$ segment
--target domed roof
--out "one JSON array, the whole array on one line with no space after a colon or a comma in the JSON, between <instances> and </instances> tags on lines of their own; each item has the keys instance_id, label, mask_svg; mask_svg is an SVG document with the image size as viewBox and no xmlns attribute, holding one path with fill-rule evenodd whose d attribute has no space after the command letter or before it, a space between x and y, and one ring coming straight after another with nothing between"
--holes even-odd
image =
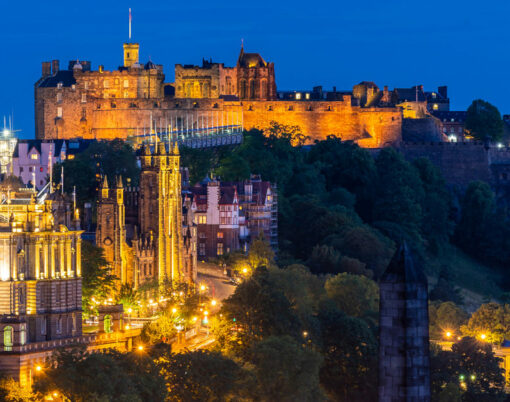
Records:
<instances>
[{"instance_id":1,"label":"domed roof","mask_svg":"<svg viewBox=\"0 0 510 402\"><path fill-rule=\"evenodd\" d=\"M82 70L83 68L83 67L80 63L78 59L75 64L73 66L73 70Z\"/></svg>"},{"instance_id":2,"label":"domed roof","mask_svg":"<svg viewBox=\"0 0 510 402\"><path fill-rule=\"evenodd\" d=\"M150 60L145 64L144 68L147 70L150 69L157 69L156 65Z\"/></svg>"}]
</instances>

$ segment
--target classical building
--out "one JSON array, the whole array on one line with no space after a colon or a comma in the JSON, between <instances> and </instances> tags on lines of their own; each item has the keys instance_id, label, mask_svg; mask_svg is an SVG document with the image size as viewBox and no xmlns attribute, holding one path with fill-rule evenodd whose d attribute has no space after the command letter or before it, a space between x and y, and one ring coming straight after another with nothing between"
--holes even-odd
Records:
<instances>
[{"instance_id":1,"label":"classical building","mask_svg":"<svg viewBox=\"0 0 510 402\"><path fill-rule=\"evenodd\" d=\"M193 204L196 209L194 214L197 227L197 236L198 258L203 259L214 258L238 250L248 251L250 241L261 233L275 250L278 244L277 231L277 197L276 186L261 180L259 176L254 176L249 180L241 182L223 182L216 180L207 180L187 189Z\"/></svg>"},{"instance_id":2,"label":"classical building","mask_svg":"<svg viewBox=\"0 0 510 402\"><path fill-rule=\"evenodd\" d=\"M32 377L35 373L35 363L41 364L51 349L73 343L83 343L81 321L81 244L79 224L74 227L60 224L54 212L55 207L47 191L37 192L25 188L21 190L2 189L0 210L0 371L17 379L23 384L30 383Z\"/></svg>"},{"instance_id":3,"label":"classical building","mask_svg":"<svg viewBox=\"0 0 510 402\"><path fill-rule=\"evenodd\" d=\"M129 283L137 287L144 282L157 280L161 283L166 281L175 282L185 282L193 286L196 279L196 229L193 224L193 207L187 203L183 206L183 198L181 187L180 154L176 144L168 150L162 141L153 149L148 145L144 146L141 158L140 186L136 188L124 188L121 178L117 179L115 187L110 188L105 177L99 191L97 210L98 216L96 234L96 244L105 249L105 254L115 273L122 283Z\"/></svg>"},{"instance_id":4,"label":"classical building","mask_svg":"<svg viewBox=\"0 0 510 402\"><path fill-rule=\"evenodd\" d=\"M185 136L194 136L194 130L206 121L213 127L230 127L234 121L247 129L268 127L272 121L287 125L297 125L311 140L325 138L329 135L337 135L346 140L354 140L365 147L379 147L400 142L402 129L402 110L393 104L360 105L350 91L345 93L327 92L327 97L305 96L293 99L278 99L274 64L266 61L257 53L246 53L242 47L235 67L226 67L222 64L204 60L201 66L175 65L175 83L164 83L163 67L149 61L143 65L139 61L139 44L124 44L124 64L116 70L106 71L103 66L93 71L89 61L71 61L66 69L61 69L57 60L43 63L41 77L35 84L36 139L63 139L81 137L87 139L131 138L156 131L167 131L169 125L179 133L183 127L187 128ZM176 139L185 140L182 133Z\"/></svg>"}]
</instances>

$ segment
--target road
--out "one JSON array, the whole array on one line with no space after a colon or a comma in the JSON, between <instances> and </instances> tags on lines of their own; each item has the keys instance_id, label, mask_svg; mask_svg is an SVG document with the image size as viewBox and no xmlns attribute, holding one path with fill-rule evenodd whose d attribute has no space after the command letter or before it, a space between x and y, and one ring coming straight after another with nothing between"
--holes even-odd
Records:
<instances>
[{"instance_id":1,"label":"road","mask_svg":"<svg viewBox=\"0 0 510 402\"><path fill-rule=\"evenodd\" d=\"M202 262L198 262L198 273L197 278L198 286L205 285L207 289L203 292L208 298L217 302L215 306L209 305L208 309L210 316L216 314L220 310L222 301L230 296L235 290L235 285L230 282L230 278L223 274L223 270L215 265ZM186 340L172 344L172 349L174 353L189 351L205 348L215 342L214 337L207 328L202 326L198 329L198 333L194 336Z\"/></svg>"},{"instance_id":2,"label":"road","mask_svg":"<svg viewBox=\"0 0 510 402\"><path fill-rule=\"evenodd\" d=\"M199 262L198 265L198 272L197 279L199 286L204 285L207 287L206 293L209 298L217 300L218 303L216 307L219 308L221 304L221 301L230 296L235 291L235 285L230 282L230 278L223 274L223 270L217 266L209 263Z\"/></svg>"}]
</instances>

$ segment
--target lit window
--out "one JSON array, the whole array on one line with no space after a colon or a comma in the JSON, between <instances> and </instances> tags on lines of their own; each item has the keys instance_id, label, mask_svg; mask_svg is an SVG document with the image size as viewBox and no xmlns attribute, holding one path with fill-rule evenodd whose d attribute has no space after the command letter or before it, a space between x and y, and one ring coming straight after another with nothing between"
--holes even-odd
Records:
<instances>
[{"instance_id":1,"label":"lit window","mask_svg":"<svg viewBox=\"0 0 510 402\"><path fill-rule=\"evenodd\" d=\"M62 93L58 92L60 93L57 93L57 101L58 103L62 102Z\"/></svg>"},{"instance_id":2,"label":"lit window","mask_svg":"<svg viewBox=\"0 0 510 402\"><path fill-rule=\"evenodd\" d=\"M37 153L33 153L32 155L31 153L31 158L32 160L36 160L38 159L38 155Z\"/></svg>"},{"instance_id":3,"label":"lit window","mask_svg":"<svg viewBox=\"0 0 510 402\"><path fill-rule=\"evenodd\" d=\"M205 215L200 215L198 218L198 223L201 224L207 224L207 216Z\"/></svg>"},{"instance_id":4,"label":"lit window","mask_svg":"<svg viewBox=\"0 0 510 402\"><path fill-rule=\"evenodd\" d=\"M67 156L68 161L69 160L73 160L75 156L74 154L71 154Z\"/></svg>"},{"instance_id":5,"label":"lit window","mask_svg":"<svg viewBox=\"0 0 510 402\"><path fill-rule=\"evenodd\" d=\"M217 254L218 256L223 255L223 243L218 243L217 246Z\"/></svg>"},{"instance_id":6,"label":"lit window","mask_svg":"<svg viewBox=\"0 0 510 402\"><path fill-rule=\"evenodd\" d=\"M84 89L87 90L89 89L89 85L88 81L85 81L84 84Z\"/></svg>"},{"instance_id":7,"label":"lit window","mask_svg":"<svg viewBox=\"0 0 510 402\"><path fill-rule=\"evenodd\" d=\"M110 86L109 80L105 79L107 80L104 80L103 84L104 88L109 88Z\"/></svg>"},{"instance_id":8,"label":"lit window","mask_svg":"<svg viewBox=\"0 0 510 402\"><path fill-rule=\"evenodd\" d=\"M296 100L300 100L301 98L301 93L296 93L295 98Z\"/></svg>"},{"instance_id":9,"label":"lit window","mask_svg":"<svg viewBox=\"0 0 510 402\"><path fill-rule=\"evenodd\" d=\"M26 329L24 325L20 327L20 343L21 345L25 345L26 341Z\"/></svg>"},{"instance_id":10,"label":"lit window","mask_svg":"<svg viewBox=\"0 0 510 402\"><path fill-rule=\"evenodd\" d=\"M104 318L104 332L109 333L113 332L112 331L112 327L111 316L109 315L105 315Z\"/></svg>"},{"instance_id":11,"label":"lit window","mask_svg":"<svg viewBox=\"0 0 510 402\"><path fill-rule=\"evenodd\" d=\"M58 107L57 110L57 117L62 118L63 114L62 109L62 107Z\"/></svg>"},{"instance_id":12,"label":"lit window","mask_svg":"<svg viewBox=\"0 0 510 402\"><path fill-rule=\"evenodd\" d=\"M57 88L60 89L64 88L63 87L63 83L61 82L60 82L57 84Z\"/></svg>"},{"instance_id":13,"label":"lit window","mask_svg":"<svg viewBox=\"0 0 510 402\"><path fill-rule=\"evenodd\" d=\"M129 86L129 80L124 80L123 84L124 88L128 88Z\"/></svg>"},{"instance_id":14,"label":"lit window","mask_svg":"<svg viewBox=\"0 0 510 402\"><path fill-rule=\"evenodd\" d=\"M310 94L308 93L306 93L305 97L307 100L310 99Z\"/></svg>"},{"instance_id":15,"label":"lit window","mask_svg":"<svg viewBox=\"0 0 510 402\"><path fill-rule=\"evenodd\" d=\"M82 94L81 97L81 101L82 103L86 103L87 101L87 96L86 94Z\"/></svg>"},{"instance_id":16,"label":"lit window","mask_svg":"<svg viewBox=\"0 0 510 402\"><path fill-rule=\"evenodd\" d=\"M438 110L438 104L433 104L433 108L434 110Z\"/></svg>"},{"instance_id":17,"label":"lit window","mask_svg":"<svg viewBox=\"0 0 510 402\"><path fill-rule=\"evenodd\" d=\"M222 239L223 239L223 232L218 232L217 234L217 238Z\"/></svg>"},{"instance_id":18,"label":"lit window","mask_svg":"<svg viewBox=\"0 0 510 402\"><path fill-rule=\"evenodd\" d=\"M13 328L10 326L6 326L4 329L4 350L6 351L10 351L12 350L13 342Z\"/></svg>"}]
</instances>

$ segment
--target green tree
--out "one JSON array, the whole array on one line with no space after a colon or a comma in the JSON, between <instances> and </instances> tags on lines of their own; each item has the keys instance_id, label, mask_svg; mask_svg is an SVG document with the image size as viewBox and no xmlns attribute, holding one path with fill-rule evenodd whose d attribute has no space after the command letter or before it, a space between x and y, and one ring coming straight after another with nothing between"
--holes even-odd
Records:
<instances>
[{"instance_id":1,"label":"green tree","mask_svg":"<svg viewBox=\"0 0 510 402\"><path fill-rule=\"evenodd\" d=\"M21 387L20 383L11 378L0 378L0 400L7 402L23 402L36 401L36 395L32 391L30 387Z\"/></svg>"},{"instance_id":2,"label":"green tree","mask_svg":"<svg viewBox=\"0 0 510 402\"><path fill-rule=\"evenodd\" d=\"M220 177L221 180L226 181L241 181L250 178L250 167L247 161L243 157L236 153L232 153L231 155L226 157L227 158L222 159L220 166L215 170L215 174Z\"/></svg>"},{"instance_id":3,"label":"green tree","mask_svg":"<svg viewBox=\"0 0 510 402\"><path fill-rule=\"evenodd\" d=\"M422 203L424 196L423 184L417 171L410 163L406 162L401 154L391 148L385 148L379 154L376 160L377 176L375 187L375 198L373 210L373 221L397 225L403 230L399 233L395 233L395 230L388 230L389 226L380 224L376 227L386 228L386 234L397 242L402 240L402 233L408 239L414 242L421 241L421 225L423 217Z\"/></svg>"},{"instance_id":4,"label":"green tree","mask_svg":"<svg viewBox=\"0 0 510 402\"><path fill-rule=\"evenodd\" d=\"M437 302L429 304L429 318L430 334L431 338L444 340L447 332L451 332L451 336L450 340L454 339L461 334L460 328L467 323L470 315L464 310L451 301L446 302Z\"/></svg>"},{"instance_id":5,"label":"green tree","mask_svg":"<svg viewBox=\"0 0 510 402\"><path fill-rule=\"evenodd\" d=\"M442 251L445 245L448 244L450 237L453 233L454 226L450 217L451 205L451 198L446 186L445 182L439 170L427 158L420 158L413 161L413 165L416 169L423 184L424 196L421 203L423 215L421 225L421 232L426 242L428 250L436 254Z\"/></svg>"},{"instance_id":6,"label":"green tree","mask_svg":"<svg viewBox=\"0 0 510 402\"><path fill-rule=\"evenodd\" d=\"M492 231L495 214L495 196L488 183L477 181L469 184L461 203L461 217L456 229L455 237L457 244L468 253L483 257L486 249L491 247Z\"/></svg>"},{"instance_id":7,"label":"green tree","mask_svg":"<svg viewBox=\"0 0 510 402\"><path fill-rule=\"evenodd\" d=\"M461 304L463 301L462 295L460 294L460 290L454 285L454 280L447 267L443 266L440 272L437 283L431 291L429 297L432 302L437 300L444 301L450 301L457 304Z\"/></svg>"},{"instance_id":8,"label":"green tree","mask_svg":"<svg viewBox=\"0 0 510 402\"><path fill-rule=\"evenodd\" d=\"M504 339L509 339L510 335L510 305L506 304L502 305L497 303L492 302L490 303L482 304L477 311L473 313L466 326L461 327L463 334L479 339L483 333L487 342L493 343L498 345L501 344Z\"/></svg>"},{"instance_id":9,"label":"green tree","mask_svg":"<svg viewBox=\"0 0 510 402\"><path fill-rule=\"evenodd\" d=\"M47 366L35 379L34 390L42 396L57 390L67 399L78 402L99 401L164 401L166 394L165 383L153 361L146 355L139 352L127 353L122 353L112 350L93 353L87 352L85 347L69 349L55 350Z\"/></svg>"},{"instance_id":10,"label":"green tree","mask_svg":"<svg viewBox=\"0 0 510 402\"><path fill-rule=\"evenodd\" d=\"M467 132L476 139L482 141L493 141L497 142L501 139L503 132L503 122L499 110L494 106L488 102L479 99L473 101L467 111L465 125Z\"/></svg>"},{"instance_id":11,"label":"green tree","mask_svg":"<svg viewBox=\"0 0 510 402\"><path fill-rule=\"evenodd\" d=\"M109 265L104 255L104 250L87 241L83 241L81 253L82 275L82 304L84 313L94 311L94 299L99 303L111 297L115 289L115 283L118 278L110 273Z\"/></svg>"},{"instance_id":12,"label":"green tree","mask_svg":"<svg viewBox=\"0 0 510 402\"><path fill-rule=\"evenodd\" d=\"M124 307L124 311L127 311L129 309L136 310L139 306L140 296L139 292L135 289L133 285L128 283L121 284L121 286L117 295L116 302L118 304L122 304Z\"/></svg>"},{"instance_id":13,"label":"green tree","mask_svg":"<svg viewBox=\"0 0 510 402\"><path fill-rule=\"evenodd\" d=\"M505 386L504 369L500 367L501 360L494 355L491 345L467 336L453 345L451 351L441 350L435 350L431 355L431 388L433 400L439 400L445 397L446 390L456 398L458 398L458 394L454 392L455 385L461 394L462 401L496 402L505 400Z\"/></svg>"},{"instance_id":14,"label":"green tree","mask_svg":"<svg viewBox=\"0 0 510 402\"><path fill-rule=\"evenodd\" d=\"M162 342L169 343L176 336L177 332L176 326L179 322L179 316L169 311L165 311L160 314L156 320L145 323L142 329L141 336L142 341L148 344L154 345Z\"/></svg>"},{"instance_id":15,"label":"green tree","mask_svg":"<svg viewBox=\"0 0 510 402\"><path fill-rule=\"evenodd\" d=\"M181 166L188 168L190 177L190 184L193 185L201 181L209 175L209 174L218 163L218 156L214 149L193 148L187 147L182 147L179 149L181 157Z\"/></svg>"},{"instance_id":16,"label":"green tree","mask_svg":"<svg viewBox=\"0 0 510 402\"><path fill-rule=\"evenodd\" d=\"M308 348L302 346L289 336L271 336L253 345L249 354L249 361L253 366L252 371L256 379L256 387L255 394L258 400L269 401L316 401L325 400L319 381L319 372L322 361L320 354Z\"/></svg>"},{"instance_id":17,"label":"green tree","mask_svg":"<svg viewBox=\"0 0 510 402\"><path fill-rule=\"evenodd\" d=\"M166 383L168 391L167 401L224 401L242 393L243 379L246 375L244 371L237 363L217 352L198 350L184 353L174 354L167 348L164 353L160 353L155 357L155 361Z\"/></svg>"},{"instance_id":18,"label":"green tree","mask_svg":"<svg viewBox=\"0 0 510 402\"><path fill-rule=\"evenodd\" d=\"M116 176L122 176L124 180L124 185L136 186L138 183L140 170L137 164L135 154L133 149L126 141L119 139L115 139L111 141L97 141L90 144L88 148L76 155L74 159L67 159L61 164L54 165L53 174L53 182L58 186L61 181L61 173L62 165L64 168L64 191L70 195L76 186L78 204L82 205L85 202L89 202L95 199L97 195L97 189L101 175L106 175L110 185L114 185Z\"/></svg>"},{"instance_id":19,"label":"green tree","mask_svg":"<svg viewBox=\"0 0 510 402\"><path fill-rule=\"evenodd\" d=\"M220 349L227 353L231 353L238 356L245 357L248 349L256 342L272 335L278 336L287 334L299 339L301 335L301 327L300 322L290 303L280 288L271 281L270 274L266 268L257 268L251 277L237 286L236 290L230 297L223 301L219 322L214 331Z\"/></svg>"},{"instance_id":20,"label":"green tree","mask_svg":"<svg viewBox=\"0 0 510 402\"><path fill-rule=\"evenodd\" d=\"M379 290L377 284L373 281L365 277L346 273L341 273L333 277L327 279L325 285L326 294L335 304L339 310L344 312L348 315L361 318L370 317L377 313L379 308Z\"/></svg>"},{"instance_id":21,"label":"green tree","mask_svg":"<svg viewBox=\"0 0 510 402\"><path fill-rule=\"evenodd\" d=\"M320 375L321 383L331 400L348 402L376 400L377 390L377 343L376 338L366 323L358 318L348 317L336 308L326 304L321 309L318 314L322 336L321 349L324 360Z\"/></svg>"}]
</instances>

